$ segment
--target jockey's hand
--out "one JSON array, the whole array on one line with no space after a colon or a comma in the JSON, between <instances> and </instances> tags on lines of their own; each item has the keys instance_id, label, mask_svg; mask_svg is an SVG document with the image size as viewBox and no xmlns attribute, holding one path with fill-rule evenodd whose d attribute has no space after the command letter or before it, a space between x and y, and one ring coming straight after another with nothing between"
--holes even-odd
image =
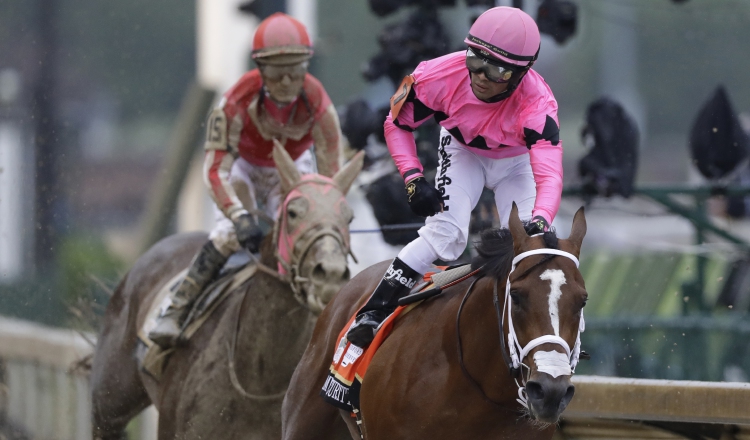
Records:
<instances>
[{"instance_id":1,"label":"jockey's hand","mask_svg":"<svg viewBox=\"0 0 750 440\"><path fill-rule=\"evenodd\" d=\"M413 212L418 215L424 217L432 216L443 211L443 201L440 192L433 186L428 183L424 177L419 177L410 181L406 185L406 190L409 204Z\"/></svg>"},{"instance_id":2,"label":"jockey's hand","mask_svg":"<svg viewBox=\"0 0 750 440\"><path fill-rule=\"evenodd\" d=\"M525 225L525 229L528 235L530 236L543 233L549 229L549 223L542 216L538 215L533 218L529 223Z\"/></svg>"},{"instance_id":3,"label":"jockey's hand","mask_svg":"<svg viewBox=\"0 0 750 440\"><path fill-rule=\"evenodd\" d=\"M263 236L263 232L251 216L247 213L243 213L238 216L234 222L235 230L240 245L252 253L257 253L259 249Z\"/></svg>"}]
</instances>

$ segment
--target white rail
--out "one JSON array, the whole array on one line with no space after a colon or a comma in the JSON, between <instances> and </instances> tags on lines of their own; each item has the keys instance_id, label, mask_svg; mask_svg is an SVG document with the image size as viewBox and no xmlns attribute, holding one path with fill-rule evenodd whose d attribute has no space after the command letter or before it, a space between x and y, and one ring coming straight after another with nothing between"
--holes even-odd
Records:
<instances>
[{"instance_id":1,"label":"white rail","mask_svg":"<svg viewBox=\"0 0 750 440\"><path fill-rule=\"evenodd\" d=\"M555 439L613 439L617 438L640 439L678 439L693 438L750 439L750 383L709 382L637 379L591 376L573 376L573 382L576 387L575 396L565 411Z\"/></svg>"},{"instance_id":2,"label":"white rail","mask_svg":"<svg viewBox=\"0 0 750 440\"><path fill-rule=\"evenodd\" d=\"M88 378L85 373L70 370L75 363L93 352L94 336L84 336L72 330L56 329L17 319L0 317L0 365L3 369L1 375L4 388L0 396L0 409L11 423L22 429L34 440L91 440L91 396ZM140 440L155 439L155 411L151 410L140 421Z\"/></svg>"}]
</instances>

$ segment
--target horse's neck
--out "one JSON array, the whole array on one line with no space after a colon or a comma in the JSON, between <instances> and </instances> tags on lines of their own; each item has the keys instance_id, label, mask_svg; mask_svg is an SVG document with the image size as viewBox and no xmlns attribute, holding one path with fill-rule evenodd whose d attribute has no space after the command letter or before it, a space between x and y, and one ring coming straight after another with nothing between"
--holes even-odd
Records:
<instances>
[{"instance_id":1,"label":"horse's neck","mask_svg":"<svg viewBox=\"0 0 750 440\"><path fill-rule=\"evenodd\" d=\"M496 309L493 303L492 284L494 280L486 279L477 283L476 292L468 300L461 313L460 330L463 349L463 360L467 370L471 376L480 386L488 398L496 402L514 405L517 394L517 389L514 381L505 363L500 342L500 332ZM503 330L503 337L507 338L507 334ZM499 304L502 310L502 296Z\"/></svg>"},{"instance_id":2,"label":"horse's neck","mask_svg":"<svg viewBox=\"0 0 750 440\"><path fill-rule=\"evenodd\" d=\"M277 266L277 260L275 254L274 242L272 234L268 234L264 239L261 244L260 249L260 261L265 265L276 270Z\"/></svg>"},{"instance_id":3,"label":"horse's neck","mask_svg":"<svg viewBox=\"0 0 750 440\"><path fill-rule=\"evenodd\" d=\"M258 272L248 286L240 305L239 328L231 330L237 332L237 370L240 376L248 376L242 383L258 380L279 381L290 380L286 375L290 375L302 354L309 339L314 321L310 313L295 300L289 285L266 273Z\"/></svg>"},{"instance_id":4,"label":"horse's neck","mask_svg":"<svg viewBox=\"0 0 750 440\"><path fill-rule=\"evenodd\" d=\"M295 298L290 285L269 274L258 271L250 284L246 293L247 297L243 300L241 312L242 325L246 327L246 331L250 332L256 329L256 325L244 325L252 323L262 324L261 330L265 333L273 333L273 329L287 329L301 327L309 320L310 314Z\"/></svg>"}]
</instances>

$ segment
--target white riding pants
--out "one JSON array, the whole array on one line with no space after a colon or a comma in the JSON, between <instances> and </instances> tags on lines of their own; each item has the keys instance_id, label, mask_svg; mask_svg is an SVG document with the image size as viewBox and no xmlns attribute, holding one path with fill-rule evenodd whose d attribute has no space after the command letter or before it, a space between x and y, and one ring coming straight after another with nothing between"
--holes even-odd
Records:
<instances>
[{"instance_id":1,"label":"white riding pants","mask_svg":"<svg viewBox=\"0 0 750 440\"><path fill-rule=\"evenodd\" d=\"M397 256L412 268L422 274L426 273L437 258L447 261L457 260L464 251L468 240L469 226L472 211L478 202L485 186L494 192L496 205L502 226L506 227L513 202L517 204L521 220L530 220L536 196L536 186L528 154L502 159L493 159L477 155L460 144L444 127L440 132L439 159L438 172L436 178L436 188L444 194L444 211L426 219L426 223L418 232L420 237L405 246Z\"/></svg>"},{"instance_id":2,"label":"white riding pants","mask_svg":"<svg viewBox=\"0 0 750 440\"><path fill-rule=\"evenodd\" d=\"M280 177L278 171L275 167L267 167L254 165L239 157L234 161L230 173L230 183L247 210L257 210L262 205L262 211L271 218L276 220L281 200ZM218 206L214 206L214 214L216 225L209 234L209 238L217 249L226 256L238 251L240 247L232 221L224 215ZM313 154L308 149L295 161L295 165L301 174L308 174L314 172Z\"/></svg>"}]
</instances>

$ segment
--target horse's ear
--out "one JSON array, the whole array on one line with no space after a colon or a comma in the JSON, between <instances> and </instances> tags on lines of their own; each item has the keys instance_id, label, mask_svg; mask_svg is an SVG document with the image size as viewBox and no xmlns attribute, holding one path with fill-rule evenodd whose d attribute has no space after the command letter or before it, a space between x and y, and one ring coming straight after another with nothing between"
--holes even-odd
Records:
<instances>
[{"instance_id":1,"label":"horse's ear","mask_svg":"<svg viewBox=\"0 0 750 440\"><path fill-rule=\"evenodd\" d=\"M508 222L508 227L511 233L513 239L514 247L519 248L522 244L528 237L523 224L520 219L517 206L515 202L513 202Z\"/></svg>"},{"instance_id":2,"label":"horse's ear","mask_svg":"<svg viewBox=\"0 0 750 440\"><path fill-rule=\"evenodd\" d=\"M583 239L587 231L587 227L586 222L584 211L584 207L581 207L574 216L570 234L568 240L572 242L577 248L580 251Z\"/></svg>"},{"instance_id":3,"label":"horse's ear","mask_svg":"<svg viewBox=\"0 0 750 440\"><path fill-rule=\"evenodd\" d=\"M273 158L280 176L282 193L287 194L295 184L299 182L301 178L294 162L291 157L278 140L274 138Z\"/></svg>"},{"instance_id":4,"label":"horse's ear","mask_svg":"<svg viewBox=\"0 0 750 440\"><path fill-rule=\"evenodd\" d=\"M334 181L341 190L343 194L347 194L353 182L363 167L364 159L364 151L360 151L332 177Z\"/></svg>"}]
</instances>

